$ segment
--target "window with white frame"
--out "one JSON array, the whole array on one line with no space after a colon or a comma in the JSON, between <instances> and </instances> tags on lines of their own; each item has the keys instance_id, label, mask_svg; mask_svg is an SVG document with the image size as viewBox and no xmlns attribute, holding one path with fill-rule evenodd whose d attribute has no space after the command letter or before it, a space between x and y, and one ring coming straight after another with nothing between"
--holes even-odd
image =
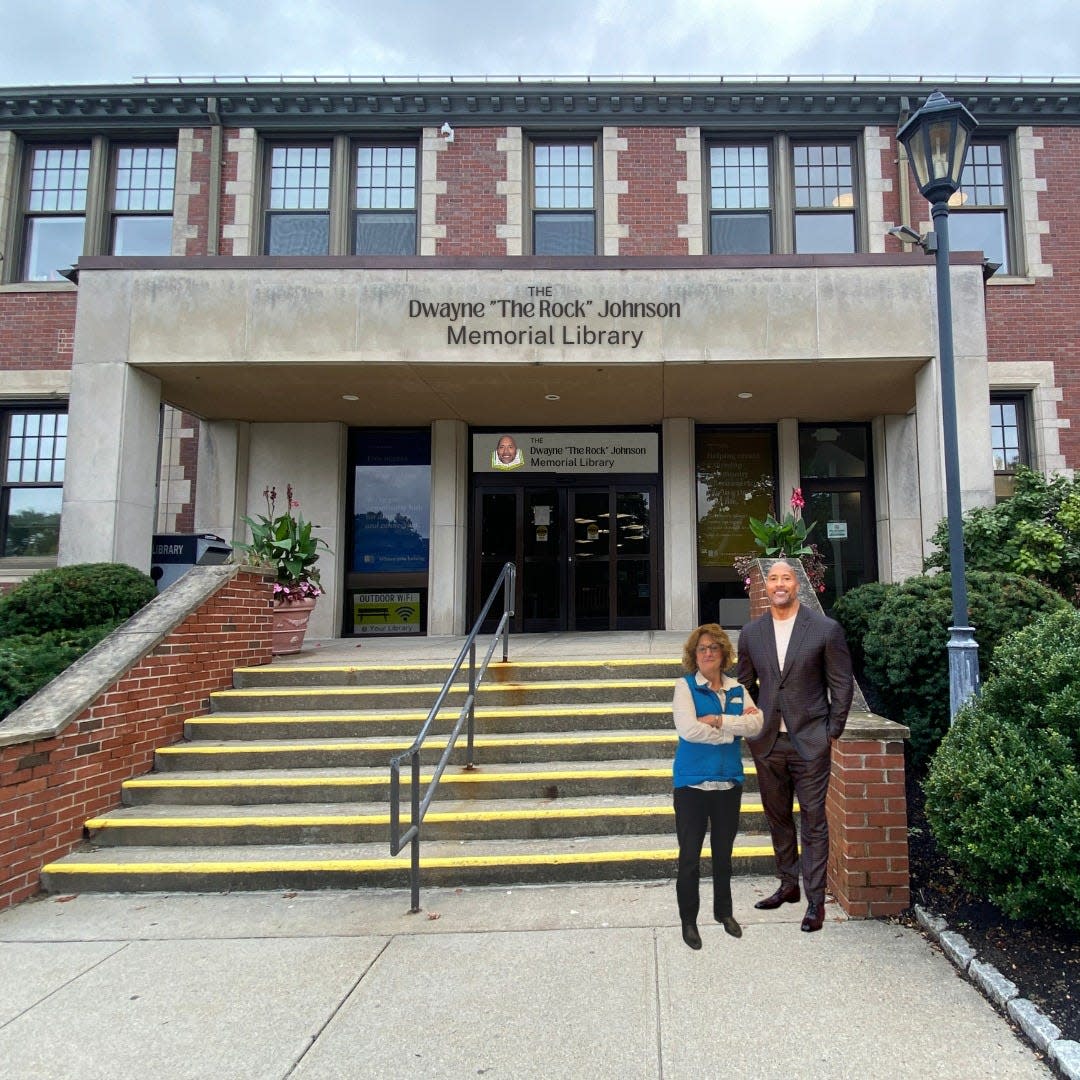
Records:
<instances>
[{"instance_id":1,"label":"window with white frame","mask_svg":"<svg viewBox=\"0 0 1080 1080\"><path fill-rule=\"evenodd\" d=\"M86 228L87 193L90 173L91 149L89 145L34 147L29 149L24 206L24 235L22 281L62 281L61 271L74 265L83 253Z\"/></svg>"},{"instance_id":2,"label":"window with white frame","mask_svg":"<svg viewBox=\"0 0 1080 1080\"><path fill-rule=\"evenodd\" d=\"M3 441L2 482L0 486L0 549L4 557L35 557L56 555L58 548L67 433L67 415L63 410L26 407L0 411L0 431Z\"/></svg>"},{"instance_id":3,"label":"window with white frame","mask_svg":"<svg viewBox=\"0 0 1080 1080\"><path fill-rule=\"evenodd\" d=\"M417 152L414 145L361 145L356 148L355 191L355 222L353 253L360 255L388 254L413 255L417 249L416 206L417 174Z\"/></svg>"},{"instance_id":4,"label":"window with white frame","mask_svg":"<svg viewBox=\"0 0 1080 1080\"><path fill-rule=\"evenodd\" d=\"M710 231L712 254L766 254L772 251L772 192L768 144L723 144L709 147Z\"/></svg>"},{"instance_id":5,"label":"window with white frame","mask_svg":"<svg viewBox=\"0 0 1080 1080\"><path fill-rule=\"evenodd\" d=\"M176 148L171 146L138 145L114 147L113 158L112 211L110 251L115 255L170 255L172 248L172 215L176 168Z\"/></svg>"},{"instance_id":6,"label":"window with white frame","mask_svg":"<svg viewBox=\"0 0 1080 1080\"><path fill-rule=\"evenodd\" d=\"M851 253L856 251L855 186L855 153L853 144L839 142L796 142L792 146L794 205L794 250L798 253Z\"/></svg>"},{"instance_id":7,"label":"window with white frame","mask_svg":"<svg viewBox=\"0 0 1080 1080\"><path fill-rule=\"evenodd\" d=\"M532 143L532 157L533 253L539 255L591 255L596 253L596 185L595 146L593 142L544 142Z\"/></svg>"},{"instance_id":8,"label":"window with white frame","mask_svg":"<svg viewBox=\"0 0 1080 1080\"><path fill-rule=\"evenodd\" d=\"M268 152L269 162L266 225L266 253L272 255L328 255L330 238L331 148L329 144L272 145Z\"/></svg>"}]
</instances>

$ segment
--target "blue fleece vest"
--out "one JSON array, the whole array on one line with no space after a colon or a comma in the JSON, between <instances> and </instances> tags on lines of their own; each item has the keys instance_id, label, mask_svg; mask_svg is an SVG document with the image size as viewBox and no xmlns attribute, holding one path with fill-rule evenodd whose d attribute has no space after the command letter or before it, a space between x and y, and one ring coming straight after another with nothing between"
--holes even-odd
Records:
<instances>
[{"instance_id":1,"label":"blue fleece vest","mask_svg":"<svg viewBox=\"0 0 1080 1080\"><path fill-rule=\"evenodd\" d=\"M736 736L732 743L718 744L690 742L680 736L673 764L673 784L675 788L695 785L708 781L728 781L742 784L744 780L740 737ZM725 708L721 708L719 695L706 685L698 686L694 673L685 677L691 692L697 716L723 713L738 715L743 711L743 688L737 685L727 691Z\"/></svg>"}]
</instances>

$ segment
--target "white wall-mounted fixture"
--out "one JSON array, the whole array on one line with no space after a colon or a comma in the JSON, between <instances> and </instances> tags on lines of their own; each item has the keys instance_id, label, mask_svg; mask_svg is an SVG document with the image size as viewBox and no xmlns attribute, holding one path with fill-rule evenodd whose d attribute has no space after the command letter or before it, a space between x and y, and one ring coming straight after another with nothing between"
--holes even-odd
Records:
<instances>
[{"instance_id":1,"label":"white wall-mounted fixture","mask_svg":"<svg viewBox=\"0 0 1080 1080\"><path fill-rule=\"evenodd\" d=\"M454 130L449 123L444 121L439 130L439 134L443 137L448 144L454 142L455 134Z\"/></svg>"}]
</instances>

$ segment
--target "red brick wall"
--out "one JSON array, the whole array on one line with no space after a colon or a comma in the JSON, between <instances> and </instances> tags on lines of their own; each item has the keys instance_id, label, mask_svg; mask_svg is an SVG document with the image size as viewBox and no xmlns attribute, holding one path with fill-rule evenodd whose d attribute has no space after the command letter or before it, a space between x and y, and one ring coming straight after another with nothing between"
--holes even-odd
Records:
<instances>
[{"instance_id":1,"label":"red brick wall","mask_svg":"<svg viewBox=\"0 0 1080 1080\"><path fill-rule=\"evenodd\" d=\"M0 295L0 370L69 369L72 363L73 343L77 293L73 291L11 292Z\"/></svg>"},{"instance_id":2,"label":"red brick wall","mask_svg":"<svg viewBox=\"0 0 1080 1080\"><path fill-rule=\"evenodd\" d=\"M685 128L619 128L618 135L627 140L627 149L618 154L618 180L627 182L627 192L619 197L619 223L628 227L629 234L620 240L619 254L625 256L648 255L687 255L688 241L678 235L678 226L687 221L687 198L677 190L677 182L686 180L686 154L676 149L676 138L685 137Z\"/></svg>"},{"instance_id":3,"label":"red brick wall","mask_svg":"<svg viewBox=\"0 0 1080 1080\"><path fill-rule=\"evenodd\" d=\"M231 686L233 667L265 663L271 660L272 583L269 578L241 571L105 692L56 738L0 747L0 910L38 892L41 867L71 851L82 840L84 820L120 806L121 783L151 770L155 748L179 741L186 718L208 712L210 692Z\"/></svg>"},{"instance_id":4,"label":"red brick wall","mask_svg":"<svg viewBox=\"0 0 1080 1080\"><path fill-rule=\"evenodd\" d=\"M182 428L194 430L192 437L182 439L180 445L180 463L184 470L184 477L190 481L190 498L177 517L176 532L194 532L195 497L198 477L197 465L199 438L199 422L197 417L191 413L183 412L181 418Z\"/></svg>"},{"instance_id":5,"label":"red brick wall","mask_svg":"<svg viewBox=\"0 0 1080 1080\"><path fill-rule=\"evenodd\" d=\"M507 199L497 193L497 182L507 179L506 153L495 148L497 140L505 136L505 128L460 128L455 129L455 141L437 155L438 181L446 181L446 194L437 197L436 223L446 227L446 236L437 241L436 254L442 256L497 256L506 254L506 242L496 235L496 226L507 221Z\"/></svg>"},{"instance_id":6,"label":"red brick wall","mask_svg":"<svg viewBox=\"0 0 1080 1080\"><path fill-rule=\"evenodd\" d=\"M878 917L900 913L910 905L907 814L903 741L895 738L861 738L855 721L832 746L830 783L826 803L829 834L828 889L849 917ZM751 619L769 610L759 563L750 570Z\"/></svg>"},{"instance_id":7,"label":"red brick wall","mask_svg":"<svg viewBox=\"0 0 1080 1080\"><path fill-rule=\"evenodd\" d=\"M237 179L238 159L235 152L230 152L228 148L231 140L238 138L239 129L224 129L222 135L222 169L220 199L220 217L221 229L219 229L218 254L225 256L233 255L233 239L220 237L220 232L226 224L235 224L236 210L236 199L234 195L227 193L228 185ZM209 131L205 142L209 148ZM253 250L258 250L257 245L253 245ZM252 222L252 228L256 228L256 223Z\"/></svg>"},{"instance_id":8,"label":"red brick wall","mask_svg":"<svg viewBox=\"0 0 1080 1080\"><path fill-rule=\"evenodd\" d=\"M210 147L211 136L210 129L196 129L193 133L193 139L201 142L202 150L193 153L191 165L191 181L199 185L199 192L189 197L188 224L196 226L198 231L196 236L187 240L185 254L189 256L201 256L207 254L207 236L209 213Z\"/></svg>"}]
</instances>

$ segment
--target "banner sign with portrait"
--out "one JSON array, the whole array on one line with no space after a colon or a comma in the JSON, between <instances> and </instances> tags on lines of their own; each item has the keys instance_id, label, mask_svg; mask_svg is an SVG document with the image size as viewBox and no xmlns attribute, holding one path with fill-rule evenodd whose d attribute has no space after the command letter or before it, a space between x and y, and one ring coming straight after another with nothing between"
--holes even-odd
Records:
<instances>
[{"instance_id":1,"label":"banner sign with portrait","mask_svg":"<svg viewBox=\"0 0 1080 1080\"><path fill-rule=\"evenodd\" d=\"M518 472L525 474L604 475L626 473L656 473L659 469L659 437L653 432L531 432L512 431L473 435L473 471L479 473Z\"/></svg>"}]
</instances>

